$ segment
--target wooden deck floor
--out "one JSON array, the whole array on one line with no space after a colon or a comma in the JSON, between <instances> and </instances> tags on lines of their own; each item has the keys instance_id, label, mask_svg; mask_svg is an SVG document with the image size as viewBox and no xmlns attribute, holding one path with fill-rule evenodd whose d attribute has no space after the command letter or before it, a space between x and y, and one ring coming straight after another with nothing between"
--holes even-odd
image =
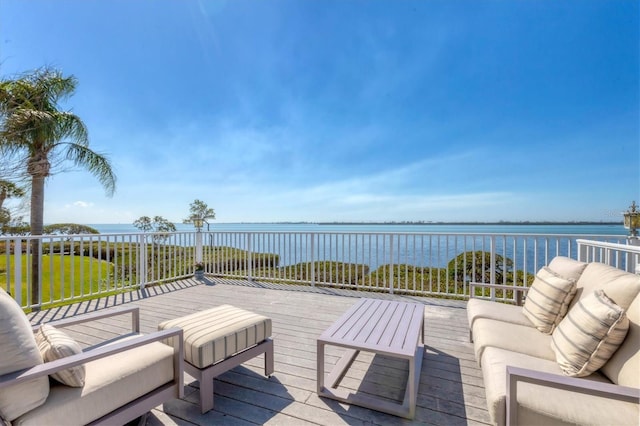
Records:
<instances>
[{"instance_id":1,"label":"wooden deck floor","mask_svg":"<svg viewBox=\"0 0 640 426\"><path fill-rule=\"evenodd\" d=\"M147 425L280 424L362 425L367 424L429 424L448 425L489 423L481 372L477 366L468 337L465 302L415 297L406 297L349 291L211 279L202 284L189 279L128 294L110 297L30 314L31 323L36 324L122 304L132 303L140 307L142 332L156 331L158 322L222 304L229 304L272 317L275 348L275 373L269 379L263 376L263 359L259 357L219 377L215 382L215 409L201 416L197 403L199 382L185 375L185 397L160 406L153 410L147 419ZM425 303L425 352L420 381L416 418L412 421L318 397L316 393L316 338L361 296L410 300ZM409 365L400 361L361 353L340 384L346 388L371 393L391 399L401 400ZM114 333L122 333L129 326L124 318L114 318L88 326L74 327L70 333L84 345L94 344ZM341 348L330 347L327 351L326 366L327 372L339 358Z\"/></svg>"}]
</instances>

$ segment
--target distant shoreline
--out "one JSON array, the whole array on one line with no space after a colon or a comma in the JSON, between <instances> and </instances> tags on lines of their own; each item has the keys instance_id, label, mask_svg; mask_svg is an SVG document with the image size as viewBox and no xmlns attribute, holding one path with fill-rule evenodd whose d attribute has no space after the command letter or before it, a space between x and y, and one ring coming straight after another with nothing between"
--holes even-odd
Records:
<instances>
[{"instance_id":1,"label":"distant shoreline","mask_svg":"<svg viewBox=\"0 0 640 426\"><path fill-rule=\"evenodd\" d=\"M409 233L413 232L438 233L442 232L457 233L520 233L553 234L598 235L627 235L622 222L574 221L570 222L552 221L538 221L468 222L342 222L337 221L329 222L281 221L283 222L215 222L204 228L205 231L240 232L350 232L357 233L392 232ZM137 233L141 231L132 225L122 224L89 224L101 233ZM176 228L179 232L195 231L192 225L177 223Z\"/></svg>"},{"instance_id":2,"label":"distant shoreline","mask_svg":"<svg viewBox=\"0 0 640 426\"><path fill-rule=\"evenodd\" d=\"M478 221L474 222L458 221L460 222L412 221L396 221L380 222L376 221L368 222L352 222L346 221L324 222L289 221L279 222L238 222L238 224L304 224L327 225L347 225L354 226L361 225L365 226L376 225L452 225L460 226L475 225L497 225L501 226L534 225L559 225L563 226L580 225L622 225L622 220L618 221L572 221L568 222L560 221L510 221L488 222ZM232 222L227 223L232 225Z\"/></svg>"},{"instance_id":3,"label":"distant shoreline","mask_svg":"<svg viewBox=\"0 0 640 426\"><path fill-rule=\"evenodd\" d=\"M326 226L622 226L624 222L620 221L516 221L502 221L498 222L484 221L452 221L448 222L442 221L373 221L369 222L357 221L330 221L322 222L300 221L257 222L215 222L208 224L212 226L219 225L303 225ZM127 223L102 223L100 224L83 224L83 225L96 227L105 226L134 226ZM175 224L179 228L183 226L189 226L177 221Z\"/></svg>"}]
</instances>

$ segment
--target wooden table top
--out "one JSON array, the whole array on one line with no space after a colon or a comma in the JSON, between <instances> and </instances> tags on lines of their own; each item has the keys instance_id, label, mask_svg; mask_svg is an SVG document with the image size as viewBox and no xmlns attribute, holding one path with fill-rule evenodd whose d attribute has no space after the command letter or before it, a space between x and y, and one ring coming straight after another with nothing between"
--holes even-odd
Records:
<instances>
[{"instance_id":1,"label":"wooden table top","mask_svg":"<svg viewBox=\"0 0 640 426\"><path fill-rule=\"evenodd\" d=\"M395 301L363 298L355 304L333 324L321 334L318 340L327 344L352 348L356 348L372 352L410 359L414 357L419 339L423 331L424 311L424 305L416 303L400 302Z\"/></svg>"}]
</instances>

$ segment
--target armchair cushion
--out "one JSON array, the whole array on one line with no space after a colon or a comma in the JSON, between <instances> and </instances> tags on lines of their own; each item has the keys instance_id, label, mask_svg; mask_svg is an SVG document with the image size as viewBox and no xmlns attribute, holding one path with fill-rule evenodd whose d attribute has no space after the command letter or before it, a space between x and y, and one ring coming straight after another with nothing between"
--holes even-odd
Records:
<instances>
[{"instance_id":1,"label":"armchair cushion","mask_svg":"<svg viewBox=\"0 0 640 426\"><path fill-rule=\"evenodd\" d=\"M82 349L79 344L64 332L53 327L53 326L45 324L39 328L35 335L36 341L41 354L45 362L49 362L69 356L81 353ZM63 384L74 387L80 387L84 386L85 380L85 365L79 365L68 369L57 372L50 376Z\"/></svg>"},{"instance_id":2,"label":"armchair cushion","mask_svg":"<svg viewBox=\"0 0 640 426\"><path fill-rule=\"evenodd\" d=\"M26 316L15 300L8 294L0 288L0 346L2 353L0 357L0 375L2 375L24 369L30 368L43 363L42 357L39 351L33 334L31 325ZM12 421L19 416L43 404L49 392L49 381L47 377L42 377L0 390L0 416L7 420Z\"/></svg>"},{"instance_id":3,"label":"armchair cushion","mask_svg":"<svg viewBox=\"0 0 640 426\"><path fill-rule=\"evenodd\" d=\"M523 313L536 327L540 331L544 333L551 334L567 312L568 307L576 292L576 281L559 275L546 266L539 270L533 283L529 291L523 307Z\"/></svg>"},{"instance_id":4,"label":"armchair cushion","mask_svg":"<svg viewBox=\"0 0 640 426\"><path fill-rule=\"evenodd\" d=\"M87 424L125 405L131 401L173 380L174 376L173 348L157 341L148 345L135 348L87 363L85 385L81 389L58 384L52 385L50 394L45 404L25 414L13 422L14 426L22 425L69 424L71 418L75 424ZM137 336L126 336L127 341Z\"/></svg>"},{"instance_id":5,"label":"armchair cushion","mask_svg":"<svg viewBox=\"0 0 640 426\"><path fill-rule=\"evenodd\" d=\"M581 377L589 375L599 369L604 365L623 342L629 327L629 321L624 310L614 303L601 289L584 298L575 305L553 333L551 346L556 355L557 362L564 373L569 376Z\"/></svg>"}]
</instances>

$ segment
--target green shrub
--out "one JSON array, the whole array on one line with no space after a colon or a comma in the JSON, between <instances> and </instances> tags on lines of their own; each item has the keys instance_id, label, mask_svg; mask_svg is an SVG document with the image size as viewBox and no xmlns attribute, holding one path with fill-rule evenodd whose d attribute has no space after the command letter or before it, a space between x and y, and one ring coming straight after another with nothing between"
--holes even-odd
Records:
<instances>
[{"instance_id":1,"label":"green shrub","mask_svg":"<svg viewBox=\"0 0 640 426\"><path fill-rule=\"evenodd\" d=\"M490 283L491 279L491 271L492 265L490 252L482 251L466 251L455 257L447 264L447 268L450 278L456 281L465 281ZM499 283L503 282L503 278L505 273L513 272L513 261L498 254L494 254L495 282Z\"/></svg>"},{"instance_id":2,"label":"green shrub","mask_svg":"<svg viewBox=\"0 0 640 426\"><path fill-rule=\"evenodd\" d=\"M205 252L204 257L205 271L213 273L232 273L238 271L246 271L248 264L248 252L245 250L222 246L218 246L209 252ZM251 258L251 266L253 270L268 268L277 268L279 264L279 257L277 254L265 253L252 253Z\"/></svg>"},{"instance_id":3,"label":"green shrub","mask_svg":"<svg viewBox=\"0 0 640 426\"><path fill-rule=\"evenodd\" d=\"M313 271L313 278L314 282L319 284L328 283L347 285L356 285L362 278L368 274L369 270L368 266L360 264L326 261L319 261L317 262L304 262L279 268L278 273L282 276L295 280L305 281L309 282L312 281L312 269Z\"/></svg>"},{"instance_id":4,"label":"green shrub","mask_svg":"<svg viewBox=\"0 0 640 426\"><path fill-rule=\"evenodd\" d=\"M453 281L447 276L447 269L426 267L418 267L413 265L403 264L394 265L390 270L390 265L383 265L379 267L369 275L365 277L360 283L363 286L384 289L388 289L390 279L392 280L394 291L403 292L410 292L421 291L432 293L442 292L459 293L463 293L463 286Z\"/></svg>"}]
</instances>

